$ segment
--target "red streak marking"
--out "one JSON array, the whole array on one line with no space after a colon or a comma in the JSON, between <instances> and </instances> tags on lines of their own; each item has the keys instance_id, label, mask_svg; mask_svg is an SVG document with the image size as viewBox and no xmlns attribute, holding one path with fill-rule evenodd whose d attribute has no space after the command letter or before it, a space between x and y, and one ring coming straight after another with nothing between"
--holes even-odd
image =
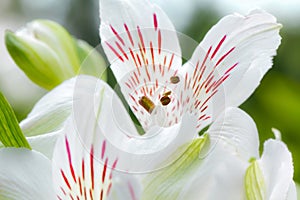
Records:
<instances>
[{"instance_id":1,"label":"red streak marking","mask_svg":"<svg viewBox=\"0 0 300 200\"><path fill-rule=\"evenodd\" d=\"M117 41L115 42L117 46L127 60L128 60L128 57L122 48Z\"/></svg>"},{"instance_id":2,"label":"red streak marking","mask_svg":"<svg viewBox=\"0 0 300 200\"><path fill-rule=\"evenodd\" d=\"M106 44L118 58L123 62L124 62L124 61L122 57L108 42L105 42Z\"/></svg>"},{"instance_id":3,"label":"red streak marking","mask_svg":"<svg viewBox=\"0 0 300 200\"><path fill-rule=\"evenodd\" d=\"M163 64L165 67L166 65L167 56L165 54Z\"/></svg>"},{"instance_id":4,"label":"red streak marking","mask_svg":"<svg viewBox=\"0 0 300 200\"><path fill-rule=\"evenodd\" d=\"M128 187L130 194L130 195L132 199L132 200L136 200L136 196L135 196L133 188L130 182L127 182Z\"/></svg>"},{"instance_id":5,"label":"red streak marking","mask_svg":"<svg viewBox=\"0 0 300 200\"><path fill-rule=\"evenodd\" d=\"M137 84L134 78L135 77L131 75L130 77L134 85L136 86Z\"/></svg>"},{"instance_id":6,"label":"red streak marking","mask_svg":"<svg viewBox=\"0 0 300 200\"><path fill-rule=\"evenodd\" d=\"M203 121L207 120L208 119L212 117L208 116L204 118Z\"/></svg>"},{"instance_id":7,"label":"red streak marking","mask_svg":"<svg viewBox=\"0 0 300 200\"><path fill-rule=\"evenodd\" d=\"M135 111L137 112L139 110L134 106L132 106Z\"/></svg>"},{"instance_id":8,"label":"red streak marking","mask_svg":"<svg viewBox=\"0 0 300 200\"><path fill-rule=\"evenodd\" d=\"M67 137L65 137L65 143L68 157L69 165L71 173L72 176L75 183L76 183L76 178L72 163L71 153L69 143Z\"/></svg>"},{"instance_id":9,"label":"red streak marking","mask_svg":"<svg viewBox=\"0 0 300 200\"><path fill-rule=\"evenodd\" d=\"M147 76L149 81L151 81L150 73L149 73L147 65L146 64L145 68Z\"/></svg>"},{"instance_id":10,"label":"red streak marking","mask_svg":"<svg viewBox=\"0 0 300 200\"><path fill-rule=\"evenodd\" d=\"M155 87L158 88L158 79L156 79L155 83Z\"/></svg>"},{"instance_id":11,"label":"red streak marking","mask_svg":"<svg viewBox=\"0 0 300 200\"><path fill-rule=\"evenodd\" d=\"M207 103L212 97L213 96L215 95L217 91L214 91L203 103L200 107L201 110L205 104L206 106Z\"/></svg>"},{"instance_id":12,"label":"red streak marking","mask_svg":"<svg viewBox=\"0 0 300 200\"><path fill-rule=\"evenodd\" d=\"M80 200L80 197L78 195L76 196L77 200Z\"/></svg>"},{"instance_id":13,"label":"red streak marking","mask_svg":"<svg viewBox=\"0 0 300 200\"><path fill-rule=\"evenodd\" d=\"M239 64L237 63L234 64L234 65L227 70L224 74L227 74L234 68Z\"/></svg>"},{"instance_id":14,"label":"red streak marking","mask_svg":"<svg viewBox=\"0 0 300 200\"><path fill-rule=\"evenodd\" d=\"M136 54L136 56L138 60L139 66L141 66L141 62L140 58L138 54Z\"/></svg>"},{"instance_id":15,"label":"red streak marking","mask_svg":"<svg viewBox=\"0 0 300 200\"><path fill-rule=\"evenodd\" d=\"M216 85L215 85L213 90L217 89L230 75L230 74L225 75L227 76L221 76L223 77L218 80Z\"/></svg>"},{"instance_id":16,"label":"red streak marking","mask_svg":"<svg viewBox=\"0 0 300 200\"><path fill-rule=\"evenodd\" d=\"M142 34L139 26L137 26L138 34L138 35L140 39L140 40L144 53L146 53L145 45L144 42Z\"/></svg>"},{"instance_id":17,"label":"red streak marking","mask_svg":"<svg viewBox=\"0 0 300 200\"><path fill-rule=\"evenodd\" d=\"M146 96L146 92L143 86L141 90L141 91L144 95L145 96Z\"/></svg>"},{"instance_id":18,"label":"red streak marking","mask_svg":"<svg viewBox=\"0 0 300 200\"><path fill-rule=\"evenodd\" d=\"M205 64L207 60L208 56L209 55L212 48L213 47L210 47L206 54L206 55L201 65L200 70L200 74L198 78L198 82L200 82L200 80L201 80L203 75L206 68L206 65ZM196 82L196 79L195 80Z\"/></svg>"},{"instance_id":19,"label":"red streak marking","mask_svg":"<svg viewBox=\"0 0 300 200\"><path fill-rule=\"evenodd\" d=\"M114 170L116 167L118 162L118 158L117 160L116 158L112 166L112 170ZM111 180L111 177L110 178Z\"/></svg>"},{"instance_id":20,"label":"red streak marking","mask_svg":"<svg viewBox=\"0 0 300 200\"><path fill-rule=\"evenodd\" d=\"M204 88L207 88L209 84L210 84L214 77L214 75L212 75L208 80L205 85Z\"/></svg>"},{"instance_id":21,"label":"red streak marking","mask_svg":"<svg viewBox=\"0 0 300 200\"><path fill-rule=\"evenodd\" d=\"M125 82L125 85L130 89L132 89L129 83Z\"/></svg>"},{"instance_id":22,"label":"red streak marking","mask_svg":"<svg viewBox=\"0 0 300 200\"><path fill-rule=\"evenodd\" d=\"M85 186L84 188L84 196L85 200L87 200L87 194Z\"/></svg>"},{"instance_id":23,"label":"red streak marking","mask_svg":"<svg viewBox=\"0 0 300 200\"><path fill-rule=\"evenodd\" d=\"M61 187L60 188L61 190L66 197L66 193L65 190Z\"/></svg>"},{"instance_id":24,"label":"red streak marking","mask_svg":"<svg viewBox=\"0 0 300 200\"><path fill-rule=\"evenodd\" d=\"M171 111L173 112L176 108L176 106L173 106Z\"/></svg>"},{"instance_id":25,"label":"red streak marking","mask_svg":"<svg viewBox=\"0 0 300 200\"><path fill-rule=\"evenodd\" d=\"M73 200L74 200L73 196L71 195L73 194L69 194L70 198Z\"/></svg>"},{"instance_id":26,"label":"red streak marking","mask_svg":"<svg viewBox=\"0 0 300 200\"><path fill-rule=\"evenodd\" d=\"M82 174L83 182L85 179L85 170L84 159L82 159Z\"/></svg>"},{"instance_id":27,"label":"red streak marking","mask_svg":"<svg viewBox=\"0 0 300 200\"><path fill-rule=\"evenodd\" d=\"M57 195L57 197L59 200L63 200L62 199L61 197Z\"/></svg>"},{"instance_id":28,"label":"red streak marking","mask_svg":"<svg viewBox=\"0 0 300 200\"><path fill-rule=\"evenodd\" d=\"M107 194L109 194L112 186L112 183L110 183L107 190Z\"/></svg>"},{"instance_id":29,"label":"red streak marking","mask_svg":"<svg viewBox=\"0 0 300 200\"><path fill-rule=\"evenodd\" d=\"M193 77L194 79L198 70L199 65L199 61L197 61L196 66L196 67L193 74Z\"/></svg>"},{"instance_id":30,"label":"red streak marking","mask_svg":"<svg viewBox=\"0 0 300 200\"><path fill-rule=\"evenodd\" d=\"M161 41L162 43L161 39L162 40L161 36L161 32L159 29L158 34L158 52L160 55L161 51Z\"/></svg>"},{"instance_id":31,"label":"red streak marking","mask_svg":"<svg viewBox=\"0 0 300 200\"><path fill-rule=\"evenodd\" d=\"M196 110L199 105L200 105L201 101L198 101L195 106L195 108Z\"/></svg>"},{"instance_id":32,"label":"red streak marking","mask_svg":"<svg viewBox=\"0 0 300 200\"><path fill-rule=\"evenodd\" d=\"M208 93L214 86L216 82L215 80L206 90L205 92Z\"/></svg>"},{"instance_id":33,"label":"red streak marking","mask_svg":"<svg viewBox=\"0 0 300 200\"><path fill-rule=\"evenodd\" d=\"M61 174L64 180L64 181L69 189L71 190L71 187L69 182L66 176L65 175L63 170L61 168L60 172L61 170Z\"/></svg>"},{"instance_id":34,"label":"red streak marking","mask_svg":"<svg viewBox=\"0 0 300 200\"><path fill-rule=\"evenodd\" d=\"M208 107L209 106L205 106L204 108L200 110L200 112L204 112Z\"/></svg>"},{"instance_id":35,"label":"red streak marking","mask_svg":"<svg viewBox=\"0 0 300 200\"><path fill-rule=\"evenodd\" d=\"M133 89L134 87L133 82L129 79L128 80L128 81L130 84Z\"/></svg>"},{"instance_id":36,"label":"red streak marking","mask_svg":"<svg viewBox=\"0 0 300 200\"><path fill-rule=\"evenodd\" d=\"M212 60L220 48L222 44L225 40L226 39L226 35L224 35L224 36L219 43L216 48L211 57Z\"/></svg>"},{"instance_id":37,"label":"red streak marking","mask_svg":"<svg viewBox=\"0 0 300 200\"><path fill-rule=\"evenodd\" d=\"M173 53L171 58L170 61L168 69L168 71L170 71L170 67L171 68L174 57L174 53Z\"/></svg>"},{"instance_id":38,"label":"red streak marking","mask_svg":"<svg viewBox=\"0 0 300 200\"><path fill-rule=\"evenodd\" d=\"M205 114L201 115L198 119L199 120L203 119L206 115L207 114Z\"/></svg>"},{"instance_id":39,"label":"red streak marking","mask_svg":"<svg viewBox=\"0 0 300 200\"><path fill-rule=\"evenodd\" d=\"M145 65L147 65L147 63L144 51L142 49L140 44L137 46L139 46L140 54L141 52L142 59Z\"/></svg>"},{"instance_id":40,"label":"red streak marking","mask_svg":"<svg viewBox=\"0 0 300 200\"><path fill-rule=\"evenodd\" d=\"M153 19L155 30L156 31L157 31L158 25L157 17L155 13L153 15Z\"/></svg>"},{"instance_id":41,"label":"red streak marking","mask_svg":"<svg viewBox=\"0 0 300 200\"><path fill-rule=\"evenodd\" d=\"M105 139L102 143L102 147L101 156L102 161L103 159L105 154L106 148L106 141Z\"/></svg>"},{"instance_id":42,"label":"red streak marking","mask_svg":"<svg viewBox=\"0 0 300 200\"><path fill-rule=\"evenodd\" d=\"M134 74L134 75L138 84L140 84L139 78L138 77L135 71Z\"/></svg>"},{"instance_id":43,"label":"red streak marking","mask_svg":"<svg viewBox=\"0 0 300 200\"><path fill-rule=\"evenodd\" d=\"M93 200L93 190L91 189L89 190L90 198L92 200Z\"/></svg>"},{"instance_id":44,"label":"red streak marking","mask_svg":"<svg viewBox=\"0 0 300 200\"><path fill-rule=\"evenodd\" d=\"M188 89L187 88L187 83L188 77L188 73L186 73L185 78L184 86L184 90Z\"/></svg>"},{"instance_id":45,"label":"red streak marking","mask_svg":"<svg viewBox=\"0 0 300 200\"><path fill-rule=\"evenodd\" d=\"M215 67L219 65L231 52L236 48L234 47L232 48L218 60L215 66Z\"/></svg>"},{"instance_id":46,"label":"red streak marking","mask_svg":"<svg viewBox=\"0 0 300 200\"><path fill-rule=\"evenodd\" d=\"M102 173L102 183L104 183L106 175L107 168L108 162L108 158L106 158L105 161Z\"/></svg>"},{"instance_id":47,"label":"red streak marking","mask_svg":"<svg viewBox=\"0 0 300 200\"><path fill-rule=\"evenodd\" d=\"M133 51L129 48L131 56L132 56L133 60L139 75L140 75L140 70L135 58Z\"/></svg>"},{"instance_id":48,"label":"red streak marking","mask_svg":"<svg viewBox=\"0 0 300 200\"><path fill-rule=\"evenodd\" d=\"M82 186L80 177L78 177L78 181L80 192L81 197L82 195Z\"/></svg>"},{"instance_id":49,"label":"red streak marking","mask_svg":"<svg viewBox=\"0 0 300 200\"><path fill-rule=\"evenodd\" d=\"M100 200L103 200L103 189L101 189L100 198Z\"/></svg>"},{"instance_id":50,"label":"red streak marking","mask_svg":"<svg viewBox=\"0 0 300 200\"><path fill-rule=\"evenodd\" d=\"M94 154L94 148L92 144L90 152L90 169L91 175L92 189L94 189L94 158L93 160Z\"/></svg>"},{"instance_id":51,"label":"red streak marking","mask_svg":"<svg viewBox=\"0 0 300 200\"><path fill-rule=\"evenodd\" d=\"M124 41L117 32L112 26L111 24L110 27L112 31L122 44L122 45L126 46L125 45Z\"/></svg>"},{"instance_id":52,"label":"red streak marking","mask_svg":"<svg viewBox=\"0 0 300 200\"><path fill-rule=\"evenodd\" d=\"M210 53L212 49L212 46L210 46L209 50L208 50L204 59L201 65L201 68L204 66Z\"/></svg>"},{"instance_id":53,"label":"red streak marking","mask_svg":"<svg viewBox=\"0 0 300 200\"><path fill-rule=\"evenodd\" d=\"M155 64L154 55L154 51L153 46L151 40L150 42L150 49L151 53L152 63L153 67L152 65L153 68L154 73L155 71Z\"/></svg>"},{"instance_id":54,"label":"red streak marking","mask_svg":"<svg viewBox=\"0 0 300 200\"><path fill-rule=\"evenodd\" d=\"M162 67L161 63L159 63L159 68L161 74L162 72Z\"/></svg>"},{"instance_id":55,"label":"red streak marking","mask_svg":"<svg viewBox=\"0 0 300 200\"><path fill-rule=\"evenodd\" d=\"M132 45L133 47L134 45L134 43L130 32L126 24L124 24L124 26L126 30L128 37Z\"/></svg>"},{"instance_id":56,"label":"red streak marking","mask_svg":"<svg viewBox=\"0 0 300 200\"><path fill-rule=\"evenodd\" d=\"M130 93L129 95L134 102L136 102L136 100Z\"/></svg>"}]
</instances>

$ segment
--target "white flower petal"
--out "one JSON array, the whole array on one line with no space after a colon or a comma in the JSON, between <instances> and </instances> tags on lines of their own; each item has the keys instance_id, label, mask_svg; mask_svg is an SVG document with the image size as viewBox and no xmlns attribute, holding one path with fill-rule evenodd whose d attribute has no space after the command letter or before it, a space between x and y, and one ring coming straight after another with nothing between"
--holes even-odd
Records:
<instances>
[{"instance_id":1,"label":"white flower petal","mask_svg":"<svg viewBox=\"0 0 300 200\"><path fill-rule=\"evenodd\" d=\"M131 174L127 174L119 173L115 171L113 174L114 174L113 179L113 183L110 195L109 196L109 200L119 200L123 199L130 200L139 200L141 196L142 190L142 186L139 179L136 178L135 175Z\"/></svg>"},{"instance_id":2,"label":"white flower petal","mask_svg":"<svg viewBox=\"0 0 300 200\"><path fill-rule=\"evenodd\" d=\"M176 75L182 63L180 47L176 32L170 20L160 8L146 0L145 1L137 0L130 1L112 0L100 0L100 16L101 20L100 35L102 41L102 45L109 60L113 71L124 95L130 106L144 128L147 129L152 126L147 120L150 116L151 111L144 108L139 102L141 97L146 96L156 105L160 104L160 100L164 93L169 90L174 90L175 85L171 83L170 78ZM176 111L175 117L171 117L164 125L173 124L179 116ZM171 101L166 112L170 112L174 106L176 107L177 101ZM173 93L171 98L175 100L175 97Z\"/></svg>"},{"instance_id":3,"label":"white flower petal","mask_svg":"<svg viewBox=\"0 0 300 200\"><path fill-rule=\"evenodd\" d=\"M41 200L56 199L52 186L51 171L51 161L41 154L37 152L22 148L18 149L14 148L4 148L0 150L0 199L29 200Z\"/></svg>"},{"instance_id":4,"label":"white flower petal","mask_svg":"<svg viewBox=\"0 0 300 200\"><path fill-rule=\"evenodd\" d=\"M240 109L231 107L225 110L216 120L210 127L207 131L211 138L213 138L215 143L223 143L228 148L232 148L236 155L246 162L251 158L259 158L259 143L258 132L255 123L251 117L246 113Z\"/></svg>"},{"instance_id":5,"label":"white flower petal","mask_svg":"<svg viewBox=\"0 0 300 200\"><path fill-rule=\"evenodd\" d=\"M290 184L288 194L286 200L297 200L297 194L296 185L294 181L293 180Z\"/></svg>"},{"instance_id":6,"label":"white flower petal","mask_svg":"<svg viewBox=\"0 0 300 200\"><path fill-rule=\"evenodd\" d=\"M35 136L27 137L28 142L30 145L32 149L41 153L51 160L52 158L53 151L58 137L62 134L62 130L54 132L45 134Z\"/></svg>"},{"instance_id":7,"label":"white flower petal","mask_svg":"<svg viewBox=\"0 0 300 200\"><path fill-rule=\"evenodd\" d=\"M124 134L122 131L128 132L130 137L137 135L135 128L128 114L119 98L106 83L94 77L81 75L76 78L75 85L72 115L67 122L63 130L64 134L58 139L53 155L53 170L56 194L62 199L69 198L83 198L87 195L92 198L97 199L106 199L112 188L113 183L112 178L113 178L112 169L115 169L119 162L119 158L109 152L109 142L104 136L103 132L109 135L110 138L114 136L116 130Z\"/></svg>"},{"instance_id":8,"label":"white flower petal","mask_svg":"<svg viewBox=\"0 0 300 200\"><path fill-rule=\"evenodd\" d=\"M293 178L293 164L291 154L284 143L280 141L270 139L264 143L264 151L262 155L261 160L258 160L265 179L266 189L266 199L274 200L281 199L286 199L291 182Z\"/></svg>"},{"instance_id":9,"label":"white flower petal","mask_svg":"<svg viewBox=\"0 0 300 200\"><path fill-rule=\"evenodd\" d=\"M223 199L238 200L243 199L244 192L243 183L243 177L246 167L246 163L242 162L234 153L225 148L225 149L218 143L213 150L208 156L204 158L203 162L195 172L191 176L191 178L188 182L188 184L184 185L183 191L180 199L197 200L201 199L210 200Z\"/></svg>"},{"instance_id":10,"label":"white flower petal","mask_svg":"<svg viewBox=\"0 0 300 200\"><path fill-rule=\"evenodd\" d=\"M27 118L21 121L20 125L25 135L28 136L38 135L48 133L57 130L62 127L62 125L71 112L73 96L75 80L77 80L74 78L66 81L61 84L52 90L39 100L27 117Z\"/></svg>"},{"instance_id":11,"label":"white flower petal","mask_svg":"<svg viewBox=\"0 0 300 200\"><path fill-rule=\"evenodd\" d=\"M272 58L275 54L280 42L279 30L281 25L277 23L275 17L263 11L256 10L245 16L236 14L227 16L221 19L207 34L195 51L190 61L183 68L187 80L190 84L187 86L193 89L195 98L199 101L195 101L195 107L199 114L199 118L204 115L199 121L199 130L209 122L201 122L207 117L214 120L223 109L227 106L237 106L247 99L258 85L261 79L266 72L272 65Z\"/></svg>"},{"instance_id":12,"label":"white flower petal","mask_svg":"<svg viewBox=\"0 0 300 200\"><path fill-rule=\"evenodd\" d=\"M146 200L150 199L179 200L183 200L187 199L190 200L209 199L213 200L218 199L223 199L240 200L243 196L243 175L246 167L246 163L241 161L235 154L228 149L224 148L222 144L218 143L210 153L203 158L201 154L205 152L205 146L194 145L190 145L187 152L184 153L181 158L174 163L174 164L162 169L161 171L153 172L145 178L146 187L145 185L146 192L142 198ZM185 161L181 159L188 155Z\"/></svg>"}]
</instances>

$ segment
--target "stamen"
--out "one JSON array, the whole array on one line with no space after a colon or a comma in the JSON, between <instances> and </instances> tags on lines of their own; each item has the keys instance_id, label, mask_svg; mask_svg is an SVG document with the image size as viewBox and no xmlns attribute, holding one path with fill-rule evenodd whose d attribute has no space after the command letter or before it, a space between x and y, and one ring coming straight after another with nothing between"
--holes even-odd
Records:
<instances>
[{"instance_id":1,"label":"stamen","mask_svg":"<svg viewBox=\"0 0 300 200\"><path fill-rule=\"evenodd\" d=\"M140 101L138 101L141 106L149 113L151 114L154 108L155 108L155 104L151 101L152 100L147 97L148 96L143 96L138 100Z\"/></svg>"},{"instance_id":2,"label":"stamen","mask_svg":"<svg viewBox=\"0 0 300 200\"><path fill-rule=\"evenodd\" d=\"M164 93L163 96L167 96L171 95L171 91L168 91Z\"/></svg>"},{"instance_id":3,"label":"stamen","mask_svg":"<svg viewBox=\"0 0 300 200\"><path fill-rule=\"evenodd\" d=\"M176 84L181 81L180 80L179 76L173 76L171 78L170 76L170 81L172 84Z\"/></svg>"},{"instance_id":4,"label":"stamen","mask_svg":"<svg viewBox=\"0 0 300 200\"><path fill-rule=\"evenodd\" d=\"M161 104L164 106L168 105L171 101L171 99L167 96L163 96L160 100Z\"/></svg>"}]
</instances>

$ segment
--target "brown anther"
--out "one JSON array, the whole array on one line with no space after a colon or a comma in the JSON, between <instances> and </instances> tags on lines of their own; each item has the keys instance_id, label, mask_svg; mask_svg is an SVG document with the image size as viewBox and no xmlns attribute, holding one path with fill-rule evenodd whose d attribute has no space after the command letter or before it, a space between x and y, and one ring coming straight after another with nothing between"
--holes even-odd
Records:
<instances>
[{"instance_id":1,"label":"brown anther","mask_svg":"<svg viewBox=\"0 0 300 200\"><path fill-rule=\"evenodd\" d=\"M163 106L164 106L168 105L171 101L171 100L168 96L164 96L162 97L161 97L160 101Z\"/></svg>"},{"instance_id":2,"label":"brown anther","mask_svg":"<svg viewBox=\"0 0 300 200\"><path fill-rule=\"evenodd\" d=\"M140 101L138 101L141 106L149 113L151 114L155 107L155 104L151 101L152 100L147 97L147 96L143 96L138 100Z\"/></svg>"},{"instance_id":3,"label":"brown anther","mask_svg":"<svg viewBox=\"0 0 300 200\"><path fill-rule=\"evenodd\" d=\"M163 96L167 96L171 95L171 91L166 91L168 92L163 93Z\"/></svg>"},{"instance_id":4,"label":"brown anther","mask_svg":"<svg viewBox=\"0 0 300 200\"><path fill-rule=\"evenodd\" d=\"M173 76L171 78L170 76L170 81L172 84L176 84L181 81L180 80L179 76Z\"/></svg>"}]
</instances>

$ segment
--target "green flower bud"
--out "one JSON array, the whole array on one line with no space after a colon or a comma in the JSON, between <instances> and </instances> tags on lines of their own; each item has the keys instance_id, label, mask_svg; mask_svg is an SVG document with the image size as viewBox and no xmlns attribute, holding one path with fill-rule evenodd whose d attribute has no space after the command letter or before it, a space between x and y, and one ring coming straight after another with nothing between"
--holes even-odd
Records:
<instances>
[{"instance_id":1,"label":"green flower bud","mask_svg":"<svg viewBox=\"0 0 300 200\"><path fill-rule=\"evenodd\" d=\"M63 27L56 23L48 20L36 20L31 22L25 27L15 33L7 31L5 37L6 46L10 54L15 62L33 82L49 90L60 84L61 82L77 75L80 69L82 61L86 60L84 69L81 73L87 73L91 75L99 76L99 71L103 71L105 64L100 54L92 49L86 42L75 40ZM84 58L88 55L87 59Z\"/></svg>"}]
</instances>

